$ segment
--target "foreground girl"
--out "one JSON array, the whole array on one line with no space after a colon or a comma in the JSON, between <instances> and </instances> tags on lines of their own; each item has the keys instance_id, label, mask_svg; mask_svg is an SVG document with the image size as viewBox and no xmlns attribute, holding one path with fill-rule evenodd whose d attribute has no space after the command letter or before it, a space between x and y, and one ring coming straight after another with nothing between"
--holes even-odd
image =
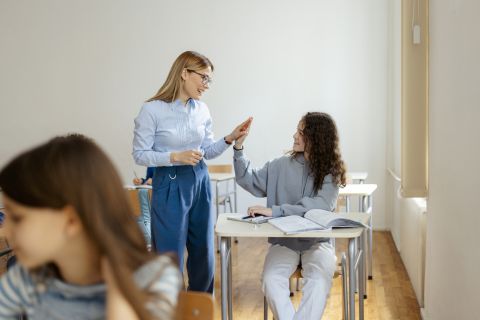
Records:
<instances>
[{"instance_id":1,"label":"foreground girl","mask_svg":"<svg viewBox=\"0 0 480 320\"><path fill-rule=\"evenodd\" d=\"M26 315L30 319L173 319L182 276L169 256L155 256L147 251L144 238L137 225L119 176L110 160L92 141L78 134L56 138L16 157L0 171L0 187L3 191L6 219L4 225L6 236L17 257L18 263L0 278L0 319L11 318L17 315Z\"/></svg>"}]
</instances>

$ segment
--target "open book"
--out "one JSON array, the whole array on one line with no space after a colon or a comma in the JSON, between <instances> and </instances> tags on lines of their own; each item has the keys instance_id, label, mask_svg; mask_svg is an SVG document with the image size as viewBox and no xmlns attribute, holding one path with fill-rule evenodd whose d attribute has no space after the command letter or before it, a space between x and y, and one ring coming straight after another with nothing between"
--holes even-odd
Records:
<instances>
[{"instance_id":1,"label":"open book","mask_svg":"<svg viewBox=\"0 0 480 320\"><path fill-rule=\"evenodd\" d=\"M329 230L333 228L342 228L363 227L368 228L368 226L359 221L354 220L349 213L337 213L319 209L313 209L305 213L304 217L294 215L276 218L269 220L268 222L286 234L293 234L311 231Z\"/></svg>"}]
</instances>

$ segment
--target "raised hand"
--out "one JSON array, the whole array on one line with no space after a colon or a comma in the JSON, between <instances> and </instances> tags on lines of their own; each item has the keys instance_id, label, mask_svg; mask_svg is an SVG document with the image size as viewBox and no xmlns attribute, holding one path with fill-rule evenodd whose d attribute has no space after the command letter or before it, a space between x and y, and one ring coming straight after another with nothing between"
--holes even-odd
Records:
<instances>
[{"instance_id":1,"label":"raised hand","mask_svg":"<svg viewBox=\"0 0 480 320\"><path fill-rule=\"evenodd\" d=\"M228 141L235 141L235 147L237 148L241 148L249 132L250 127L253 120L253 117L249 117L246 121L243 122L235 128L229 136L227 136L227 139L231 139Z\"/></svg>"}]
</instances>

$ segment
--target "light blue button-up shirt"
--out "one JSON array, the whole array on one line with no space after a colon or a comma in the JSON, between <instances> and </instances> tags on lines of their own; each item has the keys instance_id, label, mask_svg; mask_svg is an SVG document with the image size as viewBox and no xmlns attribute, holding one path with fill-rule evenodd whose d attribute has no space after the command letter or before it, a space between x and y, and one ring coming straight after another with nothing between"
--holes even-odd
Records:
<instances>
[{"instance_id":1,"label":"light blue button-up shirt","mask_svg":"<svg viewBox=\"0 0 480 320\"><path fill-rule=\"evenodd\" d=\"M148 102L143 105L138 116L135 120L135 126L133 144L133 156L136 163L140 165L152 167L163 166L182 165L179 163L170 163L170 157L171 152L179 152L187 150L198 150L202 152L206 160L211 159L216 157L223 153L229 146L222 138L215 142L212 130L212 120L207 105L201 101L190 99L185 106L180 100L169 103L159 100Z\"/></svg>"}]
</instances>

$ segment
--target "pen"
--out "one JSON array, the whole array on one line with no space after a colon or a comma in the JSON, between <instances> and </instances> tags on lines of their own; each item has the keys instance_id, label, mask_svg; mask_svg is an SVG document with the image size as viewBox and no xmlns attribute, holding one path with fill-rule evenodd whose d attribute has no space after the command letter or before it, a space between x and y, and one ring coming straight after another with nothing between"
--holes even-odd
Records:
<instances>
[{"instance_id":1,"label":"pen","mask_svg":"<svg viewBox=\"0 0 480 320\"><path fill-rule=\"evenodd\" d=\"M134 169L133 171L135 178L139 179L138 178L138 175L136 173Z\"/></svg>"},{"instance_id":2,"label":"pen","mask_svg":"<svg viewBox=\"0 0 480 320\"><path fill-rule=\"evenodd\" d=\"M254 218L252 217L248 215L249 216L242 217L242 219L243 219Z\"/></svg>"}]
</instances>

